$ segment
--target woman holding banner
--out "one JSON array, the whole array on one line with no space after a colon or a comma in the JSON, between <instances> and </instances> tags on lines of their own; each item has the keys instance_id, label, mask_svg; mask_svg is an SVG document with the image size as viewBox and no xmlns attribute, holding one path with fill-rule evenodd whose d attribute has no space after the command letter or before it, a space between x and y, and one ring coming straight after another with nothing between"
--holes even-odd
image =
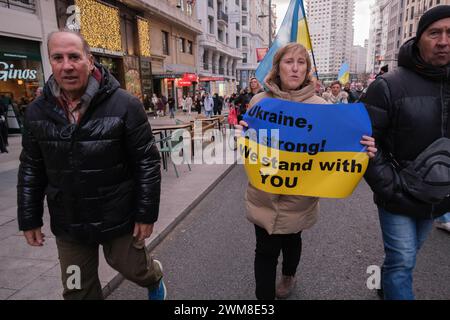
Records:
<instances>
[{"instance_id":1,"label":"woman holding banner","mask_svg":"<svg viewBox=\"0 0 450 320\"><path fill-rule=\"evenodd\" d=\"M271 300L278 298L286 298L291 294L296 282L295 274L300 260L302 245L301 233L314 225L317 219L319 208L319 198L313 197L273 194L258 190L249 183L245 197L246 201L247 217L255 226L256 238L255 263L256 299ZM265 86L269 91L257 94L250 102L250 108L264 98L268 97L311 104L327 104L325 100L315 95L315 84L311 75L311 63L308 52L300 43L289 43L278 50L274 57L272 68L265 80ZM360 143L366 146L369 157L373 157L376 151L374 138L364 136ZM276 286L276 271L280 250L283 254L282 271L281 281ZM249 126L245 121L240 121L238 129Z\"/></svg>"}]
</instances>

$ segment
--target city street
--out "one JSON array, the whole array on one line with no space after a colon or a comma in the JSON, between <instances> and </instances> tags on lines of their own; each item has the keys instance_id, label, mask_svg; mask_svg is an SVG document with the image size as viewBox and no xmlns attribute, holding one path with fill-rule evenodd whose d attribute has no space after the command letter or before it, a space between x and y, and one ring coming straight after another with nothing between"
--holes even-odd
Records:
<instances>
[{"instance_id":1,"label":"city street","mask_svg":"<svg viewBox=\"0 0 450 320\"><path fill-rule=\"evenodd\" d=\"M163 263L166 285L168 289L168 299L197 299L201 300L218 299L254 299L253 259L255 242L254 229L245 217L243 200L246 186L246 177L242 166L236 166L218 185L153 251L153 255ZM302 258L297 274L297 287L291 299L352 299L373 300L378 298L375 292L366 288L366 281L370 275L366 272L368 266L381 264L383 251L376 209L372 201L372 194L365 182L361 182L354 194L347 199L336 200L332 199L321 200L321 214L318 223L311 229L304 232ZM434 228L432 232L419 255L415 275L415 290L417 299L450 299L450 235ZM146 290L125 280L107 299L146 299Z\"/></svg>"}]
</instances>

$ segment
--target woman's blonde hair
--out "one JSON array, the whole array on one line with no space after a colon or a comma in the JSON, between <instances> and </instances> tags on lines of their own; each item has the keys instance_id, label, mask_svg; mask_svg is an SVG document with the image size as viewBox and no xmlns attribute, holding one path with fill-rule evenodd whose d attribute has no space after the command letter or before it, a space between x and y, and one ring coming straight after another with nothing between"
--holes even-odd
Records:
<instances>
[{"instance_id":1,"label":"woman's blonde hair","mask_svg":"<svg viewBox=\"0 0 450 320\"><path fill-rule=\"evenodd\" d=\"M265 82L272 82L276 84L281 89L280 67L280 63L283 56L289 52L299 50L304 56L307 64L307 68L304 82L300 86L298 89L300 89L310 84L312 80L311 73L311 60L309 55L305 47L298 43L288 43L277 51L273 59L272 68L269 73L265 78Z\"/></svg>"},{"instance_id":2,"label":"woman's blonde hair","mask_svg":"<svg viewBox=\"0 0 450 320\"><path fill-rule=\"evenodd\" d=\"M249 93L250 92L252 91L251 84L252 80L256 80L258 85L257 89L260 90L262 87L257 78L255 77L250 77L248 88Z\"/></svg>"}]
</instances>

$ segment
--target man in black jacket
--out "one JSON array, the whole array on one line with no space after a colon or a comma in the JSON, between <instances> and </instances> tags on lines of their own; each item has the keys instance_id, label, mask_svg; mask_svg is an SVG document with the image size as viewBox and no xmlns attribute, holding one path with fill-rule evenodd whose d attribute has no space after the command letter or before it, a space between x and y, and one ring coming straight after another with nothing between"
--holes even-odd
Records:
<instances>
[{"instance_id":1,"label":"man in black jacket","mask_svg":"<svg viewBox=\"0 0 450 320\"><path fill-rule=\"evenodd\" d=\"M98 246L102 244L106 261L126 278L149 289L149 298L162 299L166 295L160 262L149 257L145 247L145 239L151 236L159 211L161 172L160 174L160 157L143 106L139 100L120 88L118 82L102 65L94 63L88 44L78 33L62 31L50 34L48 38L48 50L53 74L44 88L44 94L31 103L26 110L25 125L18 178L18 220L27 242L32 246L43 246L45 235L40 231L43 224L43 198L47 197L51 229L55 236L61 268L65 299L103 299L102 291L98 276Z\"/></svg>"},{"instance_id":2,"label":"man in black jacket","mask_svg":"<svg viewBox=\"0 0 450 320\"><path fill-rule=\"evenodd\" d=\"M371 85L364 100L371 117L375 139L378 144L378 152L375 158L371 160L365 177L374 193L374 199L378 209L384 244L385 258L382 270L382 285L385 299L414 299L412 284L412 278L417 253L431 229L433 218L450 210L450 197L444 198L440 203L428 203L415 198L409 194L400 171L414 161L419 154L436 140L442 137L450 137L450 12L450 5L431 8L420 18L416 37L408 41L400 48L398 60L399 70L380 75Z\"/></svg>"}]
</instances>

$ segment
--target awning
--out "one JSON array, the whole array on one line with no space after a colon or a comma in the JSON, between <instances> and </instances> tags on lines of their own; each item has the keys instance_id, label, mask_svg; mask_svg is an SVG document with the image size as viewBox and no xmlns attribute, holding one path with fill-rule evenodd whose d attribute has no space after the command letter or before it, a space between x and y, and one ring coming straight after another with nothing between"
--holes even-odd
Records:
<instances>
[{"instance_id":1,"label":"awning","mask_svg":"<svg viewBox=\"0 0 450 320\"><path fill-rule=\"evenodd\" d=\"M199 80L200 82L217 81L225 81L225 78L223 77L200 77Z\"/></svg>"},{"instance_id":2,"label":"awning","mask_svg":"<svg viewBox=\"0 0 450 320\"><path fill-rule=\"evenodd\" d=\"M162 74L154 74L152 75L153 79L161 79L170 78L168 79L182 78L183 76L183 74L175 73L164 73Z\"/></svg>"}]
</instances>

